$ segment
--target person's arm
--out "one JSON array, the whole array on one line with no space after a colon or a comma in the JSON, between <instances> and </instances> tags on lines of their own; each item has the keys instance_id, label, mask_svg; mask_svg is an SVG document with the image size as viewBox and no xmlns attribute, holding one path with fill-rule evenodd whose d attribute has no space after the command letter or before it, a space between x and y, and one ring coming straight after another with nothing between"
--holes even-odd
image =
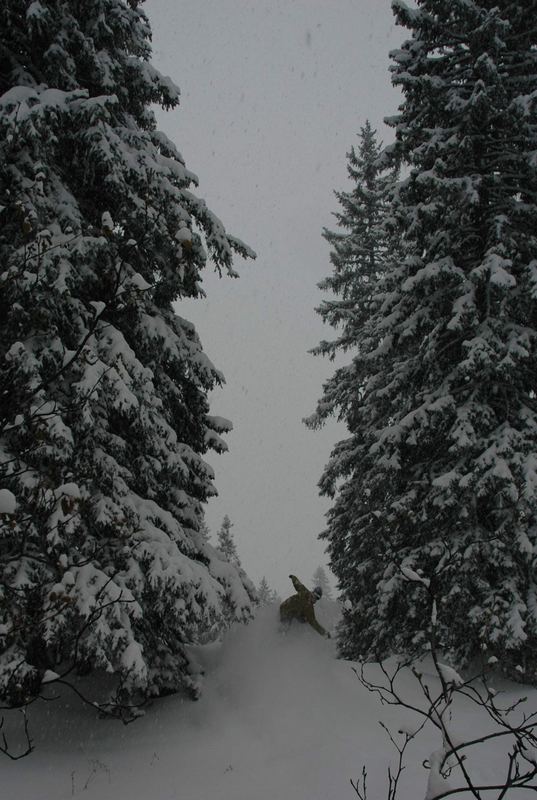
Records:
<instances>
[{"instance_id":1,"label":"person's arm","mask_svg":"<svg viewBox=\"0 0 537 800\"><path fill-rule=\"evenodd\" d=\"M289 575L289 579L290 578L296 591L299 595L310 594L309 590L303 585L295 575Z\"/></svg>"},{"instance_id":2,"label":"person's arm","mask_svg":"<svg viewBox=\"0 0 537 800\"><path fill-rule=\"evenodd\" d=\"M311 606L306 610L305 615L307 621L313 629L321 635L327 638L330 638L330 634L320 625L316 619L313 607Z\"/></svg>"}]
</instances>

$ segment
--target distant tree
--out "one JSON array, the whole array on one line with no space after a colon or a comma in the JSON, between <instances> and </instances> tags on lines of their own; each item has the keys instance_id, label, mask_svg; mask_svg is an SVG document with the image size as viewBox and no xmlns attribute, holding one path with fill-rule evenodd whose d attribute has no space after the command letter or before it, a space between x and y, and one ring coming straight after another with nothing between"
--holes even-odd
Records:
<instances>
[{"instance_id":1,"label":"distant tree","mask_svg":"<svg viewBox=\"0 0 537 800\"><path fill-rule=\"evenodd\" d=\"M377 659L395 652L415 654L427 649L431 596L443 598L435 610L438 639L447 660L460 667L485 654L508 675L535 682L537 663L536 553L537 549L537 172L537 3L506 0L418 0L415 9L397 0L393 4L398 22L410 30L410 38L394 53L393 80L405 95L398 116L390 121L396 132L396 145L385 155L408 164L408 177L399 184L387 217L398 221L405 255L388 263L364 316L362 305L356 313L363 320L353 363L355 393L329 397L328 405L340 407L351 436L336 447L321 482L322 492L334 497L326 532L332 568L343 591L344 606L339 650L350 659ZM429 595L419 591L419 581L407 584L410 573L431 587Z\"/></svg>"},{"instance_id":2,"label":"distant tree","mask_svg":"<svg viewBox=\"0 0 537 800\"><path fill-rule=\"evenodd\" d=\"M204 516L199 525L199 531L204 541L204 542L208 543L210 540L211 533Z\"/></svg>"},{"instance_id":3,"label":"distant tree","mask_svg":"<svg viewBox=\"0 0 537 800\"><path fill-rule=\"evenodd\" d=\"M278 602L279 598L276 592L270 588L267 581L264 575L261 580L257 591L258 599L260 605L267 605L272 604Z\"/></svg>"},{"instance_id":4,"label":"distant tree","mask_svg":"<svg viewBox=\"0 0 537 800\"><path fill-rule=\"evenodd\" d=\"M325 570L322 566L318 566L313 575L312 580L313 586L318 586L322 589L323 593L323 597L330 600L332 599L332 591Z\"/></svg>"},{"instance_id":5,"label":"distant tree","mask_svg":"<svg viewBox=\"0 0 537 800\"><path fill-rule=\"evenodd\" d=\"M271 603L271 591L266 579L265 576L263 576L259 585L258 590L258 598L260 605L265 605Z\"/></svg>"},{"instance_id":6,"label":"distant tree","mask_svg":"<svg viewBox=\"0 0 537 800\"><path fill-rule=\"evenodd\" d=\"M0 483L15 501L0 517L0 693L4 703L20 704L37 695L46 669L72 670L79 663L116 674L124 696L149 696L182 688L197 694L198 681L185 645L195 641L218 620L249 617L251 596L234 568L227 569L197 534L203 504L214 492L212 470L202 457L208 449L225 450L221 436L231 424L209 414L208 392L223 379L205 355L193 325L173 312L174 301L201 296L200 282L208 251L217 269L233 275L232 253L253 254L229 234L193 190L196 180L172 142L156 128L152 105L172 108L178 104L178 89L150 65L150 27L138 0L28 2L5 0L0 4L0 436Z\"/></svg>"},{"instance_id":7,"label":"distant tree","mask_svg":"<svg viewBox=\"0 0 537 800\"><path fill-rule=\"evenodd\" d=\"M236 546L233 535L231 531L233 524L230 520L229 516L226 514L223 519L221 526L217 534L217 544L218 548L223 554L228 562L238 567L241 567L241 563L237 553Z\"/></svg>"}]
</instances>

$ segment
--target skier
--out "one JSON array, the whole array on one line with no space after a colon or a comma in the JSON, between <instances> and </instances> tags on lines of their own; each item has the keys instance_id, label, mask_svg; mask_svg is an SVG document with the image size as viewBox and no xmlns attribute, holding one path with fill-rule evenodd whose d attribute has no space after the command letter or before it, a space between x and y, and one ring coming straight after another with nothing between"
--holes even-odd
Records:
<instances>
[{"instance_id":1,"label":"skier","mask_svg":"<svg viewBox=\"0 0 537 800\"><path fill-rule=\"evenodd\" d=\"M314 604L319 600L322 595L322 588L317 586L310 592L299 580L295 575L289 575L290 578L296 591L296 593L280 604L280 619L283 625L287 627L295 620L304 623L308 623L317 632L321 635L327 638L331 638L329 633L319 624L315 617L314 608Z\"/></svg>"}]
</instances>

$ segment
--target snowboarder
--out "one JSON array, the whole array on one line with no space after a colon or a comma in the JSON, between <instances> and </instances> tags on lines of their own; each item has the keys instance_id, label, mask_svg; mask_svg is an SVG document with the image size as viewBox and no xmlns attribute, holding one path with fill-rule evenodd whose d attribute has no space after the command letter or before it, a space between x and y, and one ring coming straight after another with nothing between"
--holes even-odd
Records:
<instances>
[{"instance_id":1,"label":"snowboarder","mask_svg":"<svg viewBox=\"0 0 537 800\"><path fill-rule=\"evenodd\" d=\"M315 617L314 608L314 604L319 600L322 595L322 589L318 585L311 592L303 585L295 575L289 575L290 578L296 591L296 593L280 604L280 619L283 625L287 626L294 620L304 623L308 623L313 629L326 638L330 638L330 634L319 624Z\"/></svg>"}]
</instances>

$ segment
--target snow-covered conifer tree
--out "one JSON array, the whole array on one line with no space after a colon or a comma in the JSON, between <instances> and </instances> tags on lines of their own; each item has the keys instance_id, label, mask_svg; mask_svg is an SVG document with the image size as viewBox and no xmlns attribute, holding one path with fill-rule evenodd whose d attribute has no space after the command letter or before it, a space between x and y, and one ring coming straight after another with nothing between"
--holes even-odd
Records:
<instances>
[{"instance_id":1,"label":"snow-covered conifer tree","mask_svg":"<svg viewBox=\"0 0 537 800\"><path fill-rule=\"evenodd\" d=\"M217 534L217 546L228 562L240 568L241 567L241 563L237 553L236 545L234 539L231 529L233 525L228 515L226 514L223 519L221 526Z\"/></svg>"},{"instance_id":2,"label":"snow-covered conifer tree","mask_svg":"<svg viewBox=\"0 0 537 800\"><path fill-rule=\"evenodd\" d=\"M347 190L335 192L341 208L334 215L339 226L337 231L324 230L323 235L331 247L330 259L334 271L319 284L319 288L332 294L317 309L323 320L338 331L335 339L322 341L313 353L334 359L338 355L349 353L351 362L338 367L326 383L315 413L305 421L312 428L320 427L332 414L345 423L352 435L335 447L320 484L321 492L333 496L343 477L353 473L356 443L354 433L355 408L367 378L367 371L356 357L359 348L376 346L382 335L370 322L378 302L377 294L380 282L393 255L400 250L390 213L391 196L398 174L397 168L386 164L376 133L367 120L360 130L358 148L352 147L347 156L347 171L352 186ZM328 529L320 536L328 539L331 563L342 588L351 585L344 568L353 568L346 560L345 524L352 516L355 487L352 477L342 488L342 494L336 506L346 512L343 524L338 528L336 514Z\"/></svg>"},{"instance_id":3,"label":"snow-covered conifer tree","mask_svg":"<svg viewBox=\"0 0 537 800\"><path fill-rule=\"evenodd\" d=\"M316 355L328 356L332 360L339 354L350 352L354 354L367 334L375 336L378 342L379 333L369 328L369 320L377 300L376 293L388 259L399 249L392 220L389 214L391 193L398 175L398 167L386 166L381 157L381 149L374 129L367 120L360 132L358 151L353 146L347 155L347 169L351 184L351 190L334 192L341 209L334 214L339 226L337 232L324 229L323 235L332 248L330 257L334 272L318 284L320 289L332 293L317 309L323 320L337 330L338 336L332 340L324 340L312 352ZM312 428L320 426L330 415L335 415L350 426L357 396L361 390L355 360L338 368L326 383L315 414L305 421ZM336 450L332 456L341 465L341 461Z\"/></svg>"},{"instance_id":4,"label":"snow-covered conifer tree","mask_svg":"<svg viewBox=\"0 0 537 800\"><path fill-rule=\"evenodd\" d=\"M271 603L273 599L273 593L269 586L265 576L263 576L261 580L257 591L258 601L260 605L267 605Z\"/></svg>"},{"instance_id":5,"label":"snow-covered conifer tree","mask_svg":"<svg viewBox=\"0 0 537 800\"><path fill-rule=\"evenodd\" d=\"M221 435L231 423L208 414L207 392L223 379L204 353L193 325L172 311L173 301L201 295L200 275L209 254L218 270L234 275L231 253L253 254L231 236L193 190L196 180L172 142L156 129L151 104L175 107L179 90L150 64L150 28L137 0L88 0L84 3L6 0L0 5L0 319L0 444L2 485L17 505L0 516L0 694L11 703L22 703L37 692L44 669L79 661L116 674L125 695L149 695L182 687L197 691L185 645L227 619L248 617L253 589L199 534L203 503L214 493L212 468L201 457L209 449L226 450Z\"/></svg>"},{"instance_id":6,"label":"snow-covered conifer tree","mask_svg":"<svg viewBox=\"0 0 537 800\"><path fill-rule=\"evenodd\" d=\"M330 259L334 271L319 284L320 289L336 296L323 301L317 310L323 320L338 330L339 335L333 341L324 341L312 352L334 358L337 353L355 349L371 307L374 292L387 255L393 247L386 215L390 190L395 181L397 169L386 170L380 159L381 148L371 122L367 121L360 131L358 150L353 146L347 154L347 171L351 184L351 190L334 192L341 208L334 215L338 225L338 231L324 229L323 236L331 247ZM347 369L337 371L325 388L325 402L329 404L334 392L340 405L342 388L350 377Z\"/></svg>"},{"instance_id":7,"label":"snow-covered conifer tree","mask_svg":"<svg viewBox=\"0 0 537 800\"><path fill-rule=\"evenodd\" d=\"M204 518L203 518L200 523L199 527L199 531L204 541L207 543L210 541L210 530Z\"/></svg>"},{"instance_id":8,"label":"snow-covered conifer tree","mask_svg":"<svg viewBox=\"0 0 537 800\"><path fill-rule=\"evenodd\" d=\"M332 591L326 573L325 569L320 565L314 572L312 579L313 586L319 586L322 590L324 599L332 600Z\"/></svg>"},{"instance_id":9,"label":"snow-covered conifer tree","mask_svg":"<svg viewBox=\"0 0 537 800\"><path fill-rule=\"evenodd\" d=\"M397 21L412 31L409 40L394 54L393 81L405 94L399 115L390 121L396 132L396 146L386 155L406 161L409 173L395 194L392 211L402 232L404 257L393 261L378 283L353 362L356 388L352 404L335 396L333 407L342 407L351 437L336 446L321 482L322 492L335 497L326 531L333 568L347 601L340 636L341 653L352 658L378 658L394 652L420 652L427 644L432 598L436 598L438 640L456 665L464 665L480 653L497 658L505 672L536 681L537 615L535 576L537 537L537 159L537 3L472 0L417 0L417 9L394 0Z\"/></svg>"}]
</instances>

